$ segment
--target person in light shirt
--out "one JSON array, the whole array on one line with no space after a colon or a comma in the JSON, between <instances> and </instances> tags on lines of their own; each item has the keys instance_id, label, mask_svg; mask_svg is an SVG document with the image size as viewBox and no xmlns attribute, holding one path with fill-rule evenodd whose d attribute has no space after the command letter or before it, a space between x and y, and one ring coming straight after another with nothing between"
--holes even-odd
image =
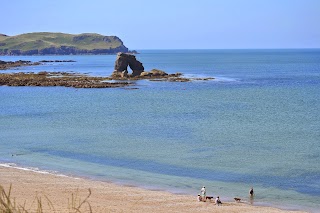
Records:
<instances>
[{"instance_id":1,"label":"person in light shirt","mask_svg":"<svg viewBox=\"0 0 320 213\"><path fill-rule=\"evenodd\" d=\"M204 185L201 189L201 193L200 193L203 201L207 200L206 199L206 190Z\"/></svg>"}]
</instances>

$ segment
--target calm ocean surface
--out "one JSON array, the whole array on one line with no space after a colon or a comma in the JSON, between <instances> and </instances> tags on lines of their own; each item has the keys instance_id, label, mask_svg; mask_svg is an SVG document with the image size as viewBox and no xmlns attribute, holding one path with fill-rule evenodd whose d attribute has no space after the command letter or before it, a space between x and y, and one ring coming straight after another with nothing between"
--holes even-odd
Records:
<instances>
[{"instance_id":1,"label":"calm ocean surface","mask_svg":"<svg viewBox=\"0 0 320 213\"><path fill-rule=\"evenodd\" d=\"M267 205L290 209L300 209L312 212L320 212L320 49L306 50L142 50L136 57L144 64L146 71L156 67L170 73L182 72L186 77L215 77L215 80L179 83L142 81L137 81L135 87L139 90L113 89L80 89L57 87L0 87L0 163L25 168L56 173L138 186L150 189L197 195L203 185L207 187L207 195L218 196L224 201L239 197L249 202L248 191L252 185L255 191L254 205ZM96 76L110 76L113 70L116 55L94 56L0 56L0 60L75 60L75 63L50 63L40 66L22 67L4 72L70 71L85 73Z\"/></svg>"}]
</instances>

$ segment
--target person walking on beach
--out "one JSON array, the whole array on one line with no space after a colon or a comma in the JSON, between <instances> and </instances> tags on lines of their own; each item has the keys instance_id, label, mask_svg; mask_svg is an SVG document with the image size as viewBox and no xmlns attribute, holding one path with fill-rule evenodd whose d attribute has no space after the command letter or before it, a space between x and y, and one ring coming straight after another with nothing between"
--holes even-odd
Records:
<instances>
[{"instance_id":1,"label":"person walking on beach","mask_svg":"<svg viewBox=\"0 0 320 213\"><path fill-rule=\"evenodd\" d=\"M201 189L201 193L200 193L203 201L206 201L206 190L204 185Z\"/></svg>"}]
</instances>

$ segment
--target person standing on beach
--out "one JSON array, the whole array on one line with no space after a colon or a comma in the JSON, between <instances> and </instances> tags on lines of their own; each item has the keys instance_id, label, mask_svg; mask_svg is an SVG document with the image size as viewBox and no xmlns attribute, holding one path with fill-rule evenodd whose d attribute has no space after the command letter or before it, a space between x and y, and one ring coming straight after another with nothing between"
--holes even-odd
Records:
<instances>
[{"instance_id":1,"label":"person standing on beach","mask_svg":"<svg viewBox=\"0 0 320 213\"><path fill-rule=\"evenodd\" d=\"M206 201L206 190L204 185L201 189L201 196L203 201Z\"/></svg>"},{"instance_id":2,"label":"person standing on beach","mask_svg":"<svg viewBox=\"0 0 320 213\"><path fill-rule=\"evenodd\" d=\"M218 195L215 200L215 204L219 206L219 205L223 204L222 203Z\"/></svg>"},{"instance_id":3,"label":"person standing on beach","mask_svg":"<svg viewBox=\"0 0 320 213\"><path fill-rule=\"evenodd\" d=\"M252 186L249 192L250 197L253 197L254 193L253 188Z\"/></svg>"},{"instance_id":4,"label":"person standing on beach","mask_svg":"<svg viewBox=\"0 0 320 213\"><path fill-rule=\"evenodd\" d=\"M249 190L250 204L253 205L254 199L253 200L254 196L254 193L253 188L252 186L250 190Z\"/></svg>"}]
</instances>

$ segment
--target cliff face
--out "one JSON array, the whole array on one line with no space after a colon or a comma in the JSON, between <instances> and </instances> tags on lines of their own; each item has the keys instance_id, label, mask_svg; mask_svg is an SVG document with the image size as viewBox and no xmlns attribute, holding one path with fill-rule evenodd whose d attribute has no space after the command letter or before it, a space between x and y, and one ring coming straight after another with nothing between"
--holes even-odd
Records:
<instances>
[{"instance_id":1,"label":"cliff face","mask_svg":"<svg viewBox=\"0 0 320 213\"><path fill-rule=\"evenodd\" d=\"M58 33L30 33L14 36L1 36L0 43L0 55L50 55L57 54L55 55L84 54L115 54L119 52L130 52L128 49L123 43L119 37L113 36L105 36L97 34L83 34L77 35Z\"/></svg>"},{"instance_id":2,"label":"cliff face","mask_svg":"<svg viewBox=\"0 0 320 213\"><path fill-rule=\"evenodd\" d=\"M92 54L115 54L119 52L129 52L128 48L124 46L119 47L110 49L94 49L90 50L86 49L79 49L75 47L69 46L63 46L57 47L51 46L53 47L50 47L39 49L24 50L14 49L13 50L7 49L0 49L0 55L71 55Z\"/></svg>"}]
</instances>

